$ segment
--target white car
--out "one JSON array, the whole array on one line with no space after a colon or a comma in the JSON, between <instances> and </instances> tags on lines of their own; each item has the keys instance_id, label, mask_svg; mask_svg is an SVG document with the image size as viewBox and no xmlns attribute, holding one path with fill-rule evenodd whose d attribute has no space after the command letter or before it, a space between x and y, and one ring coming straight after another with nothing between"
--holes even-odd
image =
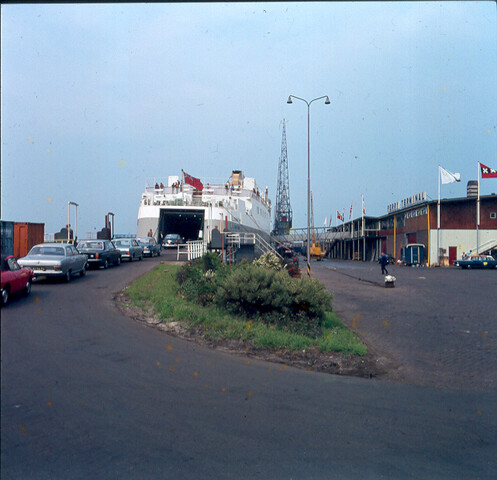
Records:
<instances>
[{"instance_id":1,"label":"white car","mask_svg":"<svg viewBox=\"0 0 497 480\"><path fill-rule=\"evenodd\" d=\"M33 272L35 278L42 276L63 278L66 282L70 281L72 276L78 274L83 277L86 273L86 267L88 259L87 255L81 254L72 244L56 243L45 243L34 246L25 257L18 259L18 264L24 268L30 268Z\"/></svg>"}]
</instances>

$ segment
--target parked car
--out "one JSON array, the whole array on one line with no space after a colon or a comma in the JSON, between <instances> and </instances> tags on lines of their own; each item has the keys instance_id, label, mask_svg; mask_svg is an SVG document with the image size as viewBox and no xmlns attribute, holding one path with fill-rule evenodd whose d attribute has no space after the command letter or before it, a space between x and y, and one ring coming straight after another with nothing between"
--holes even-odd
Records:
<instances>
[{"instance_id":1,"label":"parked car","mask_svg":"<svg viewBox=\"0 0 497 480\"><path fill-rule=\"evenodd\" d=\"M113 242L117 249L121 251L121 258L123 259L127 258L131 262L135 259L142 260L143 256L143 248L139 244L137 240L133 238L122 238L116 239Z\"/></svg>"},{"instance_id":2,"label":"parked car","mask_svg":"<svg viewBox=\"0 0 497 480\"><path fill-rule=\"evenodd\" d=\"M16 260L14 256L10 255L11 256L2 257L1 262L1 269L0 273L1 281L1 304L5 306L11 296L18 293L21 293L26 296L31 292L31 288L33 273L31 269L21 267Z\"/></svg>"},{"instance_id":3,"label":"parked car","mask_svg":"<svg viewBox=\"0 0 497 480\"><path fill-rule=\"evenodd\" d=\"M143 255L152 257L155 255L160 256L161 247L153 237L140 237L136 239L140 245L143 249Z\"/></svg>"},{"instance_id":4,"label":"parked car","mask_svg":"<svg viewBox=\"0 0 497 480\"><path fill-rule=\"evenodd\" d=\"M489 255L471 255L463 259L454 261L454 265L462 268L463 269L491 269L497 267L497 260Z\"/></svg>"},{"instance_id":5,"label":"parked car","mask_svg":"<svg viewBox=\"0 0 497 480\"><path fill-rule=\"evenodd\" d=\"M180 244L184 243L184 239L179 234L171 233L166 235L163 241L163 246L166 248L175 247Z\"/></svg>"},{"instance_id":6,"label":"parked car","mask_svg":"<svg viewBox=\"0 0 497 480\"><path fill-rule=\"evenodd\" d=\"M42 276L63 278L68 283L73 275L79 274L83 277L86 273L86 267L88 258L86 254L81 254L72 244L56 243L42 243L34 246L25 257L19 259L18 262L21 267L27 267L33 270L34 278Z\"/></svg>"},{"instance_id":7,"label":"parked car","mask_svg":"<svg viewBox=\"0 0 497 480\"><path fill-rule=\"evenodd\" d=\"M121 262L121 251L117 249L112 241L106 240L83 240L79 242L77 247L80 252L86 254L88 257L88 265L98 267L103 266L105 270L110 265L119 265Z\"/></svg>"}]
</instances>

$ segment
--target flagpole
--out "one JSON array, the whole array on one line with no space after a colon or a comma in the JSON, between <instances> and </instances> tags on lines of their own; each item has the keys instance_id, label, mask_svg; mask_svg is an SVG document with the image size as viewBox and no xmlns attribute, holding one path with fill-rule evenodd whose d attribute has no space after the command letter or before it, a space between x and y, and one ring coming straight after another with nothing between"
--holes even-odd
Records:
<instances>
[{"instance_id":1,"label":"flagpole","mask_svg":"<svg viewBox=\"0 0 497 480\"><path fill-rule=\"evenodd\" d=\"M345 242L345 231L344 226L345 210L343 206L342 215L342 225L343 243L342 258L343 260L343 256L346 255Z\"/></svg>"},{"instance_id":2,"label":"flagpole","mask_svg":"<svg viewBox=\"0 0 497 480\"><path fill-rule=\"evenodd\" d=\"M363 261L366 261L365 254L366 246L365 248L366 243L365 230L364 207L364 195L362 195L362 226L363 246Z\"/></svg>"},{"instance_id":3,"label":"flagpole","mask_svg":"<svg viewBox=\"0 0 497 480\"><path fill-rule=\"evenodd\" d=\"M181 185L182 201L182 205L184 205L184 172L182 168L182 178Z\"/></svg>"},{"instance_id":4,"label":"flagpole","mask_svg":"<svg viewBox=\"0 0 497 480\"><path fill-rule=\"evenodd\" d=\"M479 235L480 215L480 172L481 168L480 166L480 162L478 162L478 185L477 206L477 244L476 253L479 254Z\"/></svg>"},{"instance_id":5,"label":"flagpole","mask_svg":"<svg viewBox=\"0 0 497 480\"><path fill-rule=\"evenodd\" d=\"M354 231L353 214L353 203L351 203L351 208L349 218L350 216L349 221L350 219L352 223L351 228L351 236L353 239L354 235Z\"/></svg>"},{"instance_id":6,"label":"flagpole","mask_svg":"<svg viewBox=\"0 0 497 480\"><path fill-rule=\"evenodd\" d=\"M440 234L440 195L441 171L441 167L439 163L438 170L438 192L437 213L437 265L440 266L440 242L439 238Z\"/></svg>"}]
</instances>

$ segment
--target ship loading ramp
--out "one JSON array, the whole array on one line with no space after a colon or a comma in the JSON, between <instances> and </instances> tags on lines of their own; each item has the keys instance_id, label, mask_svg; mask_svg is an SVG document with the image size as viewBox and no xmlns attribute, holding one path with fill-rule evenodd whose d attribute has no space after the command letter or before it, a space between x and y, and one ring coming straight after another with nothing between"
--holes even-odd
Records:
<instances>
[{"instance_id":1,"label":"ship loading ramp","mask_svg":"<svg viewBox=\"0 0 497 480\"><path fill-rule=\"evenodd\" d=\"M200 209L168 208L166 209L161 209L159 223L159 238L163 238L168 234L173 233L178 234L186 240L198 240L202 238L203 234L205 209Z\"/></svg>"}]
</instances>

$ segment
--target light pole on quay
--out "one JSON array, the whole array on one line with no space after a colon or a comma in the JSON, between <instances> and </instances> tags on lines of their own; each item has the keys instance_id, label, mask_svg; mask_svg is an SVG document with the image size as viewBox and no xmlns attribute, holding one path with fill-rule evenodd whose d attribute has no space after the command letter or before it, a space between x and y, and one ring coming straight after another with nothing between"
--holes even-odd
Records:
<instances>
[{"instance_id":1,"label":"light pole on quay","mask_svg":"<svg viewBox=\"0 0 497 480\"><path fill-rule=\"evenodd\" d=\"M287 102L288 104L292 104L292 98L305 102L307 106L308 112L308 167L307 190L307 274L310 278L310 190L310 126L310 105L315 101L322 99L326 99L324 104L328 105L331 103L328 96L323 96L315 98L310 101L304 99L293 95L289 95Z\"/></svg>"},{"instance_id":2,"label":"light pole on quay","mask_svg":"<svg viewBox=\"0 0 497 480\"><path fill-rule=\"evenodd\" d=\"M67 243L70 243L70 207L71 205L75 206L75 231L73 237L73 244L75 244L77 236L77 207L80 205L74 202L70 201L68 203L68 223L67 228L68 234Z\"/></svg>"}]
</instances>

